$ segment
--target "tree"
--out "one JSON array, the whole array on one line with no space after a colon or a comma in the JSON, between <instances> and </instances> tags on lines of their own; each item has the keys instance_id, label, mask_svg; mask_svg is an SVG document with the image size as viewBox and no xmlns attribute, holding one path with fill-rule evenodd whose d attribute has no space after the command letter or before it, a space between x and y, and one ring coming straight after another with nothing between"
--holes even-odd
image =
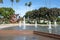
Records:
<instances>
[{"instance_id":1,"label":"tree","mask_svg":"<svg viewBox=\"0 0 60 40\"><path fill-rule=\"evenodd\" d=\"M25 3L25 6L27 6L27 3Z\"/></svg>"},{"instance_id":2,"label":"tree","mask_svg":"<svg viewBox=\"0 0 60 40\"><path fill-rule=\"evenodd\" d=\"M39 17L38 10L31 10L33 11L28 11L25 16L27 19L28 15L30 19L37 19Z\"/></svg>"},{"instance_id":3,"label":"tree","mask_svg":"<svg viewBox=\"0 0 60 40\"><path fill-rule=\"evenodd\" d=\"M0 0L0 3L3 3L3 0Z\"/></svg>"},{"instance_id":4,"label":"tree","mask_svg":"<svg viewBox=\"0 0 60 40\"><path fill-rule=\"evenodd\" d=\"M0 15L3 16L4 21L9 21L11 15L13 15L15 11L11 8L0 8Z\"/></svg>"},{"instance_id":5,"label":"tree","mask_svg":"<svg viewBox=\"0 0 60 40\"><path fill-rule=\"evenodd\" d=\"M58 9L56 8L52 8L50 9L49 9L47 13L48 19L49 20L53 21L56 20L57 20L58 14Z\"/></svg>"},{"instance_id":6,"label":"tree","mask_svg":"<svg viewBox=\"0 0 60 40\"><path fill-rule=\"evenodd\" d=\"M13 6L14 0L9 0L12 2L12 6ZM20 0L15 0L17 4Z\"/></svg>"},{"instance_id":7,"label":"tree","mask_svg":"<svg viewBox=\"0 0 60 40\"><path fill-rule=\"evenodd\" d=\"M9 0L12 2L12 7L13 5L14 0ZM21 0L15 0L16 4L17 3ZM3 3L3 0L0 0L0 3Z\"/></svg>"},{"instance_id":8,"label":"tree","mask_svg":"<svg viewBox=\"0 0 60 40\"><path fill-rule=\"evenodd\" d=\"M57 20L58 16L60 16L60 8L50 8L43 7L39 8L37 11L37 9L30 11L26 12L25 18L26 17L30 16L29 17L29 18L34 20L35 19L42 20L40 19L52 21Z\"/></svg>"},{"instance_id":9,"label":"tree","mask_svg":"<svg viewBox=\"0 0 60 40\"><path fill-rule=\"evenodd\" d=\"M28 7L31 7L32 3L30 1L28 4Z\"/></svg>"},{"instance_id":10,"label":"tree","mask_svg":"<svg viewBox=\"0 0 60 40\"><path fill-rule=\"evenodd\" d=\"M27 7L31 7L32 3L30 2L26 3L25 2L26 9L27 11ZM28 19L29 21L29 16L27 17Z\"/></svg>"},{"instance_id":11,"label":"tree","mask_svg":"<svg viewBox=\"0 0 60 40\"><path fill-rule=\"evenodd\" d=\"M31 7L32 3L30 2L26 3L25 2L25 6Z\"/></svg>"},{"instance_id":12,"label":"tree","mask_svg":"<svg viewBox=\"0 0 60 40\"><path fill-rule=\"evenodd\" d=\"M13 4L14 0L11 0L12 5L13 7Z\"/></svg>"},{"instance_id":13,"label":"tree","mask_svg":"<svg viewBox=\"0 0 60 40\"><path fill-rule=\"evenodd\" d=\"M21 0L16 0L16 4L17 3Z\"/></svg>"},{"instance_id":14,"label":"tree","mask_svg":"<svg viewBox=\"0 0 60 40\"><path fill-rule=\"evenodd\" d=\"M49 8L43 7L42 7L38 9L39 13L40 20L41 19L46 19L46 14L48 13L46 13L48 9Z\"/></svg>"}]
</instances>

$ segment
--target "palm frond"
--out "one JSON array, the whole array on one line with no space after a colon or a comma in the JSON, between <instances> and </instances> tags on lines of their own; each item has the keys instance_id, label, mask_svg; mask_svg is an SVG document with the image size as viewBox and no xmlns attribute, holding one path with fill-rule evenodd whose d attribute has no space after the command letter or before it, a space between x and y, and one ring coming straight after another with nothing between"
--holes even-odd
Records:
<instances>
[{"instance_id":1,"label":"palm frond","mask_svg":"<svg viewBox=\"0 0 60 40\"><path fill-rule=\"evenodd\" d=\"M25 7L26 6L29 4L25 3Z\"/></svg>"},{"instance_id":2,"label":"palm frond","mask_svg":"<svg viewBox=\"0 0 60 40\"><path fill-rule=\"evenodd\" d=\"M20 0L16 0L17 4Z\"/></svg>"},{"instance_id":3,"label":"palm frond","mask_svg":"<svg viewBox=\"0 0 60 40\"><path fill-rule=\"evenodd\" d=\"M12 7L13 5L14 0L9 0L12 2Z\"/></svg>"},{"instance_id":4,"label":"palm frond","mask_svg":"<svg viewBox=\"0 0 60 40\"><path fill-rule=\"evenodd\" d=\"M29 8L32 4L30 1L28 4Z\"/></svg>"},{"instance_id":5,"label":"palm frond","mask_svg":"<svg viewBox=\"0 0 60 40\"><path fill-rule=\"evenodd\" d=\"M14 2L14 0L9 0L12 2Z\"/></svg>"},{"instance_id":6,"label":"palm frond","mask_svg":"<svg viewBox=\"0 0 60 40\"><path fill-rule=\"evenodd\" d=\"M3 0L0 0L0 3L3 3Z\"/></svg>"}]
</instances>

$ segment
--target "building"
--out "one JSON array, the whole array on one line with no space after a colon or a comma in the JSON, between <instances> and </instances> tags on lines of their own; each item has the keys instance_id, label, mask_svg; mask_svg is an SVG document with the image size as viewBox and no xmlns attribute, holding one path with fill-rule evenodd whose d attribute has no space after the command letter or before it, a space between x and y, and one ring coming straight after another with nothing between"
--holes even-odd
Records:
<instances>
[{"instance_id":1,"label":"building","mask_svg":"<svg viewBox=\"0 0 60 40\"><path fill-rule=\"evenodd\" d=\"M10 22L13 23L19 22L20 17L19 14L13 14L12 16L11 14Z\"/></svg>"}]
</instances>

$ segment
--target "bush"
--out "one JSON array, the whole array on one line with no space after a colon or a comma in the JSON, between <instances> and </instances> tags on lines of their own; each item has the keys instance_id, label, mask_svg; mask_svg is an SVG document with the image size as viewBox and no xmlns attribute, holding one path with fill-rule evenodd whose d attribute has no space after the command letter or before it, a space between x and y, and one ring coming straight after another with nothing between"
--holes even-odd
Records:
<instances>
[{"instance_id":1,"label":"bush","mask_svg":"<svg viewBox=\"0 0 60 40\"><path fill-rule=\"evenodd\" d=\"M57 18L57 22L59 22L60 20L60 18Z\"/></svg>"}]
</instances>

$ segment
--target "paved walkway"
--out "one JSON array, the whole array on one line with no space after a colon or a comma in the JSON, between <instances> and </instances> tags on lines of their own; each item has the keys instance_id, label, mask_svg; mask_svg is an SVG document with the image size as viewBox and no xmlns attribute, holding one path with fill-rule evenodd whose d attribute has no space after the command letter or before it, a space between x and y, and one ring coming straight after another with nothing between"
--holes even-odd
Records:
<instances>
[{"instance_id":1,"label":"paved walkway","mask_svg":"<svg viewBox=\"0 0 60 40\"><path fill-rule=\"evenodd\" d=\"M12 27L17 26L19 26L19 24L1 24L0 26L0 30L2 28Z\"/></svg>"},{"instance_id":2,"label":"paved walkway","mask_svg":"<svg viewBox=\"0 0 60 40\"><path fill-rule=\"evenodd\" d=\"M34 34L33 35L33 31L26 31L28 30L23 31L13 30L0 30L0 40L58 40L58 39L51 38L43 36L38 35L40 36L38 36ZM26 39L24 39L24 38L25 38Z\"/></svg>"}]
</instances>

